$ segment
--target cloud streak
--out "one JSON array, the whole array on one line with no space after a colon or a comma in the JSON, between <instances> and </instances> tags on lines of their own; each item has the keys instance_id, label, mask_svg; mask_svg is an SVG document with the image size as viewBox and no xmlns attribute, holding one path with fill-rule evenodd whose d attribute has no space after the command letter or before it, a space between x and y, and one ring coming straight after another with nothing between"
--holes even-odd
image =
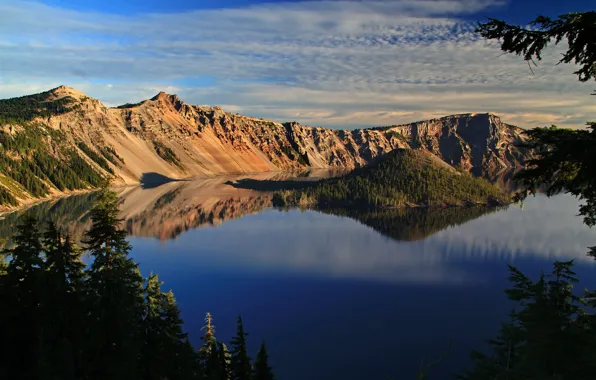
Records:
<instances>
[{"instance_id":1,"label":"cloud streak","mask_svg":"<svg viewBox=\"0 0 596 380\"><path fill-rule=\"evenodd\" d=\"M570 67L549 65L557 61L557 50L548 51L542 66L532 75L523 61L515 57L501 56L497 45L479 39L473 31L475 25L457 18L504 5L501 1L478 0L410 1L320 1L259 5L243 8L126 16L76 11L46 6L40 3L8 0L0 4L4 20L0 27L0 97L15 96L63 83L78 88L112 105L139 100L152 96L157 89L175 90L189 103L216 104L250 115L334 127L356 127L393 124L461 112L493 112L505 116L505 120L526 127L556 123L578 127L595 112L590 85L577 83Z\"/></svg>"}]
</instances>

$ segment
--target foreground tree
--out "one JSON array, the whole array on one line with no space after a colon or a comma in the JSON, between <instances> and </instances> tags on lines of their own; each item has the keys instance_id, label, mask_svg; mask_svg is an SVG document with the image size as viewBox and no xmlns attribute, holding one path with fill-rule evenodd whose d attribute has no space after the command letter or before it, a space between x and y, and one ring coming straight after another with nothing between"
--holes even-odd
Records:
<instances>
[{"instance_id":1,"label":"foreground tree","mask_svg":"<svg viewBox=\"0 0 596 380\"><path fill-rule=\"evenodd\" d=\"M496 339L489 341L493 352L487 355L476 352L472 355L476 366L459 378L470 380L490 379L559 380L575 380L592 379L596 370L596 319L590 307L596 306L596 298L588 292L583 298L574 294L573 287L578 280L572 269L573 262L554 262L550 276L543 275L535 283L514 267L510 267L512 288L506 291L510 299L517 302L519 306L511 315L511 320L502 326ZM534 150L535 158L529 161L526 169L516 176L523 188L516 198L521 201L541 188L545 188L548 196L562 192L570 193L584 201L579 210L588 226L596 226L596 123L590 122L588 130L579 131L567 129L549 128L537 128L527 132L529 140L526 146ZM575 72L581 82L596 78L596 12L568 13L555 20L541 16L532 22L533 29L526 29L495 20L479 25L478 32L486 38L499 40L503 51L523 56L525 60L541 59L541 53L551 43L557 44L566 39L568 48L559 63L577 63L581 68Z\"/></svg>"},{"instance_id":2,"label":"foreground tree","mask_svg":"<svg viewBox=\"0 0 596 380\"><path fill-rule=\"evenodd\" d=\"M104 187L100 192L90 214L93 222L84 242L94 260L88 271L89 280L88 284L90 305L92 318L89 322L89 337L95 342L94 349L89 358L91 374L96 379L131 379L136 378L141 344L141 330L143 309L142 280L136 263L128 256L131 248L125 238L127 233L118 227L121 221L118 217L118 199L115 193Z\"/></svg>"},{"instance_id":3,"label":"foreground tree","mask_svg":"<svg viewBox=\"0 0 596 380\"><path fill-rule=\"evenodd\" d=\"M596 225L596 122L588 122L589 130L560 129L554 126L549 128L536 128L527 132L529 139L526 146L534 150L536 157L528 162L527 168L516 177L524 188L517 196L517 200L523 200L530 194L535 194L539 188L545 188L548 196L562 192L571 193L584 201L580 208L580 215L584 216L585 223L590 226ZM560 16L556 19L540 16L530 23L532 29L524 28L493 19L486 23L480 23L477 30L485 38L498 40L504 52L523 56L526 61L541 60L543 51L551 44L558 44L565 40L567 44L567 49L559 63L576 63L580 68L575 73L580 81L585 82L596 78L596 11L579 13L570 13Z\"/></svg>"},{"instance_id":4,"label":"foreground tree","mask_svg":"<svg viewBox=\"0 0 596 380\"><path fill-rule=\"evenodd\" d=\"M509 24L503 20L491 19L486 23L479 23L477 31L481 36L487 39L497 39L501 44L501 49L505 52L523 56L526 61L531 61L535 58L541 61L543 51L551 44L559 45L564 39L569 47L558 63L575 63L581 67L575 73L580 81L585 82L596 78L596 43L594 39L596 32L596 11L567 13L554 20L550 17L540 16L530 22L531 29Z\"/></svg>"},{"instance_id":5,"label":"foreground tree","mask_svg":"<svg viewBox=\"0 0 596 380\"><path fill-rule=\"evenodd\" d=\"M251 366L250 359L247 352L246 341L247 333L245 333L241 316L238 316L237 323L237 330L236 335L231 342L232 351L231 352L231 368L232 380L250 380L252 371Z\"/></svg>"},{"instance_id":6,"label":"foreground tree","mask_svg":"<svg viewBox=\"0 0 596 380\"><path fill-rule=\"evenodd\" d=\"M40 235L35 218L26 217L21 225L17 226L17 232L13 239L14 248L3 252L11 258L6 270L6 274L2 279L2 307L0 324L4 327L2 337L2 348L3 372L10 378L30 378L43 379L48 377L46 352L44 340L46 336L44 329L44 319L46 312L44 261L41 256L42 247Z\"/></svg>"},{"instance_id":7,"label":"foreground tree","mask_svg":"<svg viewBox=\"0 0 596 380\"><path fill-rule=\"evenodd\" d=\"M144 285L137 265L128 255L131 248L125 239L126 233L119 228L117 195L107 189L102 189L91 212L92 226L86 236L85 243L94 261L86 269L80 258L81 251L69 236L64 237L53 223L49 223L43 235L37 230L37 221L28 217L17 229L17 233L11 241L14 248L1 251L2 265L0 275L0 379L94 380L115 379L140 380L229 380L231 376L231 355L224 344L216 340L211 314L207 313L203 339L204 344L200 352L195 351L182 327L183 323L173 292L164 293L157 275L150 275ZM245 335L241 326L241 338Z\"/></svg>"},{"instance_id":8,"label":"foreground tree","mask_svg":"<svg viewBox=\"0 0 596 380\"><path fill-rule=\"evenodd\" d=\"M274 376L271 368L268 363L269 359L267 350L265 342L263 341L260 348L255 360L254 367L254 371L253 380L274 380Z\"/></svg>"},{"instance_id":9,"label":"foreground tree","mask_svg":"<svg viewBox=\"0 0 596 380\"><path fill-rule=\"evenodd\" d=\"M567 262L555 262L551 274L547 276L542 274L536 283L532 281L517 269L510 266L512 288L505 290L509 298L519 304L519 308L512 313L510 322L502 326L496 339L489 341L493 351L488 356L475 351L472 357L476 366L459 378L470 380L493 379L517 379L538 380L546 379L573 380L592 379L596 369L596 338L594 318L587 313L586 308L588 303L585 298L574 295L572 286L579 281L572 270L573 261Z\"/></svg>"},{"instance_id":10,"label":"foreground tree","mask_svg":"<svg viewBox=\"0 0 596 380\"><path fill-rule=\"evenodd\" d=\"M49 222L43 237L44 252L46 257L45 266L46 283L47 289L45 322L47 323L46 332L48 341L52 343L47 355L49 359L50 367L48 371L50 378L73 379L79 378L82 374L82 347L84 343L82 332L85 328L84 311L84 264L81 260L81 250L74 244L69 235L64 239L53 222Z\"/></svg>"},{"instance_id":11,"label":"foreground tree","mask_svg":"<svg viewBox=\"0 0 596 380\"><path fill-rule=\"evenodd\" d=\"M143 343L141 354L141 369L140 373L143 379L173 379L192 379L197 378L196 369L198 359L188 342L187 334L182 331L182 321L176 301L172 292L164 293L160 290L162 283L155 274L151 274L147 280L144 292L145 296L143 323L142 327Z\"/></svg>"}]
</instances>

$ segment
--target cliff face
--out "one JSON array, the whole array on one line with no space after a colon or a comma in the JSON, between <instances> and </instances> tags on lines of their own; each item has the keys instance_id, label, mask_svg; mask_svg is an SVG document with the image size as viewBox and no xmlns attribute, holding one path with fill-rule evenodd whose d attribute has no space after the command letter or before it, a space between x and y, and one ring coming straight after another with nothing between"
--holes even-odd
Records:
<instances>
[{"instance_id":1,"label":"cliff face","mask_svg":"<svg viewBox=\"0 0 596 380\"><path fill-rule=\"evenodd\" d=\"M486 114L470 114L456 115L389 128L408 139L412 147L420 147L427 150L440 157L449 164L463 168L467 170L494 174L508 168L522 167L526 159L526 154L518 149L515 145L526 140L520 128L504 123L495 115L488 113Z\"/></svg>"},{"instance_id":2,"label":"cliff face","mask_svg":"<svg viewBox=\"0 0 596 380\"><path fill-rule=\"evenodd\" d=\"M44 131L48 154L67 164L72 161L72 150L99 174L113 177L116 183L125 184L138 183L144 173L157 173L173 178L183 178L202 175L263 172L307 168L340 168L349 169L364 165L373 159L396 148L422 148L430 151L452 165L466 169L497 172L503 169L517 167L523 163L525 156L512 145L523 140L521 129L502 123L499 118L491 114L457 115L399 126L358 130L335 130L303 126L297 123L280 123L228 113L218 107L193 106L184 103L175 95L160 93L153 98L134 105L129 104L115 108L107 108L101 102L73 89L62 86L42 94L0 101L0 123L5 136L13 136L23 130L36 128ZM7 169L0 173L0 182L10 193L12 188L18 188L17 201L40 197L24 189L16 175ZM50 194L68 191L69 186L57 186L52 179L43 177L42 181L48 186ZM25 120L15 119L15 103L17 107L28 107ZM15 155L3 145L1 153L16 159L27 158L21 153ZM59 132L59 138L51 141L46 135L49 130Z\"/></svg>"}]
</instances>

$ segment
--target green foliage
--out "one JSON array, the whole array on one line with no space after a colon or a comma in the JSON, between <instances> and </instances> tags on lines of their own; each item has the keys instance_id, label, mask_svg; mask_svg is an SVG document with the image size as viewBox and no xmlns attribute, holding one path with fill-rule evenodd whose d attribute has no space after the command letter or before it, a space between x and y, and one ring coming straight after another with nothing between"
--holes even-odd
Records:
<instances>
[{"instance_id":1,"label":"green foliage","mask_svg":"<svg viewBox=\"0 0 596 380\"><path fill-rule=\"evenodd\" d=\"M37 124L28 124L21 130L10 135L4 132L0 132L0 171L19 184L34 197L42 197L49 193L49 184L62 191L67 190L83 189L98 186L103 178L83 159L73 150L69 147L65 147L62 142L63 134L58 131L54 131Z\"/></svg>"},{"instance_id":2,"label":"green foliage","mask_svg":"<svg viewBox=\"0 0 596 380\"><path fill-rule=\"evenodd\" d=\"M501 191L483 179L473 177L469 174L456 172L449 168L444 168L433 162L431 157L421 152L406 150L397 150L382 157L378 160L343 177L324 180L313 184L299 184L300 188L277 193L274 198L274 206L297 205L306 206L315 205L321 208L346 207L373 208L399 207L411 205L433 206L460 205L465 203L496 204L506 203L507 197Z\"/></svg>"},{"instance_id":3,"label":"green foliage","mask_svg":"<svg viewBox=\"0 0 596 380\"><path fill-rule=\"evenodd\" d=\"M112 162L115 166L120 167L124 164L124 159L120 156L117 153L115 149L111 146L107 146L103 147L99 147L99 149L104 157L109 161Z\"/></svg>"},{"instance_id":4,"label":"green foliage","mask_svg":"<svg viewBox=\"0 0 596 380\"><path fill-rule=\"evenodd\" d=\"M164 160L180 168L181 169L185 169L182 163L178 157L173 150L162 143L158 141L154 140L153 142L154 148L157 154Z\"/></svg>"},{"instance_id":5,"label":"green foliage","mask_svg":"<svg viewBox=\"0 0 596 380\"><path fill-rule=\"evenodd\" d=\"M400 133L396 131L386 131L385 134L386 138L390 139L394 138L407 142L407 139ZM389 128L391 128L390 126Z\"/></svg>"},{"instance_id":6,"label":"green foliage","mask_svg":"<svg viewBox=\"0 0 596 380\"><path fill-rule=\"evenodd\" d=\"M253 380L274 380L274 376L271 368L268 363L269 359L267 350L265 342L263 341L260 348L255 360L254 367L253 376Z\"/></svg>"},{"instance_id":7,"label":"green foliage","mask_svg":"<svg viewBox=\"0 0 596 380\"><path fill-rule=\"evenodd\" d=\"M588 122L589 130L578 130L560 129L553 126L549 128L537 128L526 132L529 138L524 147L534 150L536 157L528 162L527 168L515 177L524 188L516 195L516 200L523 200L530 194L535 194L538 188L545 187L548 195L564 192L571 193L586 202L580 206L580 213L584 218L584 222L590 226L596 225L596 169L594 165L596 148L596 122ZM479 24L477 30L484 38L500 40L502 51L523 55L525 60L530 60L534 57L541 60L541 53L553 40L556 45L565 39L567 43L567 49L559 63L575 63L581 67L575 73L582 82L596 78L596 45L594 41L594 32L596 28L596 11L579 13L570 13L560 16L555 20L542 16L537 17L531 24L535 29L529 30L497 20ZM590 254L596 257L596 247L592 247Z\"/></svg>"},{"instance_id":8,"label":"green foliage","mask_svg":"<svg viewBox=\"0 0 596 380\"><path fill-rule=\"evenodd\" d=\"M43 309L45 304L42 290L45 289L44 278L44 263L40 255L42 247L36 221L31 218L26 218L18 228L15 238L16 245L13 249L4 251L4 255L10 256L10 260L5 274L0 282L0 295L2 302L2 307L0 311L1 341L3 355L0 355L0 374L2 378L29 378L42 379L47 369L47 352L39 347L43 342Z\"/></svg>"},{"instance_id":9,"label":"green foliage","mask_svg":"<svg viewBox=\"0 0 596 380\"><path fill-rule=\"evenodd\" d=\"M95 205L91 211L92 225L86 235L85 243L93 261L86 267L81 260L82 252L67 234L65 238L54 223L49 223L43 234L38 231L36 220L29 215L19 226L13 240L13 248L3 250L0 255L0 338L0 378L63 380L85 379L90 380L119 379L136 380L200 380L204 379L231 380L231 356L224 343L216 341L210 313L204 339L209 346L209 352L195 351L182 329L183 323L173 292L162 293L160 280L153 274L143 283L136 264L128 255L131 248L119 226L117 195L104 188L96 196ZM7 265L4 257L10 258Z\"/></svg>"},{"instance_id":10,"label":"green foliage","mask_svg":"<svg viewBox=\"0 0 596 380\"><path fill-rule=\"evenodd\" d=\"M135 262L128 255L132 246L125 240L126 232L119 228L120 220L118 216L118 199L116 194L104 188L100 192L90 213L93 223L83 242L94 260L88 270L91 305L90 306L92 313L96 318L89 320L89 330L93 340L98 343L91 355L91 370L103 378L124 379L134 378L137 374L136 359L139 355L140 349L139 338L141 333L138 322L143 314L141 288L142 280Z\"/></svg>"},{"instance_id":11,"label":"green foliage","mask_svg":"<svg viewBox=\"0 0 596 380\"><path fill-rule=\"evenodd\" d=\"M303 155L299 153L291 147L287 146L283 145L285 146L281 146L281 150L290 160L299 162L300 164L304 166L308 166L308 164L305 158L306 155Z\"/></svg>"},{"instance_id":12,"label":"green foliage","mask_svg":"<svg viewBox=\"0 0 596 380\"><path fill-rule=\"evenodd\" d=\"M241 316L238 315L236 336L232 339L231 344L232 349L231 354L231 373L232 375L231 380L250 380L251 376L251 366L250 359L247 352L246 342L246 338L248 334L244 332L244 330Z\"/></svg>"},{"instance_id":13,"label":"green foliage","mask_svg":"<svg viewBox=\"0 0 596 380\"><path fill-rule=\"evenodd\" d=\"M510 25L503 21L492 19L487 23L480 23L476 31L485 39L498 39L501 43L501 49L505 52L523 56L526 61L530 61L534 58L542 60L541 52L552 42L556 45L565 39L567 44L567 50L561 58L560 63L574 63L581 66L574 74L578 75L579 80L585 82L591 79L596 79L596 45L593 41L596 27L596 11L579 13L569 13L559 16L556 20L543 16L539 16L530 23L533 29L525 29L518 26Z\"/></svg>"},{"instance_id":14,"label":"green foliage","mask_svg":"<svg viewBox=\"0 0 596 380\"><path fill-rule=\"evenodd\" d=\"M146 100L136 103L126 103L122 105L117 106L116 108L119 109L124 109L133 108L142 105L142 104L147 101Z\"/></svg>"},{"instance_id":15,"label":"green foliage","mask_svg":"<svg viewBox=\"0 0 596 380\"><path fill-rule=\"evenodd\" d=\"M80 104L75 104L75 99L69 96L50 101L47 100L51 92L43 92L43 93L8 99L4 99L0 100L0 124L12 123L19 124L33 119L39 117L45 118L69 112L80 108Z\"/></svg>"},{"instance_id":16,"label":"green foliage","mask_svg":"<svg viewBox=\"0 0 596 380\"><path fill-rule=\"evenodd\" d=\"M3 205L16 206L18 203L16 199L12 194L12 193L2 186L0 186L0 205Z\"/></svg>"},{"instance_id":17,"label":"green foliage","mask_svg":"<svg viewBox=\"0 0 596 380\"><path fill-rule=\"evenodd\" d=\"M111 174L115 173L114 172L104 157L99 155L83 142L79 141L77 145L85 154L95 162L102 168Z\"/></svg>"},{"instance_id":18,"label":"green foliage","mask_svg":"<svg viewBox=\"0 0 596 380\"><path fill-rule=\"evenodd\" d=\"M570 193L580 198L585 202L580 207L580 213L584 218L585 223L590 226L596 226L596 123L589 123L591 130L580 130L562 129L554 127L546 128L538 128L528 131L529 140L524 146L535 151L535 158L528 162L528 168L517 175L515 179L522 185L523 189L517 196L517 200L522 200L530 194L535 194L537 190L545 188L548 196L562 192Z\"/></svg>"},{"instance_id":19,"label":"green foliage","mask_svg":"<svg viewBox=\"0 0 596 380\"><path fill-rule=\"evenodd\" d=\"M576 274L572 271L573 261L563 262L556 261L550 275L542 274L538 280L534 282L513 266L509 266L512 287L506 290L509 299L518 303L519 307L511 313L511 321L503 325L496 339L489 341L492 353L484 354L475 351L472 356L476 366L459 377L466 380L503 379L551 380L592 379L596 368L596 362L592 359L596 353L595 319L589 311L587 298L578 296L573 293L573 287L578 281Z\"/></svg>"}]
</instances>

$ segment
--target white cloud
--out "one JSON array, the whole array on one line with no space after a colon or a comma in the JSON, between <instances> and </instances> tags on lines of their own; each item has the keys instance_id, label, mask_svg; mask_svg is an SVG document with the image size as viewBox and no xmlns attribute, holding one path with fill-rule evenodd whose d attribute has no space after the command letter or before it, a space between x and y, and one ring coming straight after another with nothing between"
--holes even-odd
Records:
<instances>
[{"instance_id":1,"label":"white cloud","mask_svg":"<svg viewBox=\"0 0 596 380\"><path fill-rule=\"evenodd\" d=\"M533 76L522 59L501 55L497 45L480 40L474 33L472 24L457 20L458 16L502 6L502 1L476 0L456 0L316 1L255 6L242 8L128 16L73 11L31 2L8 0L0 4L3 21L0 25L0 97L21 95L63 83L80 89L112 105L141 100L170 87L191 103L228 105L238 112L281 120L296 120L310 124L344 127L393 124L453 113L490 111L506 116L505 120L526 127L556 123L578 127L596 111L596 107L589 94L593 86L578 83L569 66L555 66L557 51L551 50Z\"/></svg>"}]
</instances>

